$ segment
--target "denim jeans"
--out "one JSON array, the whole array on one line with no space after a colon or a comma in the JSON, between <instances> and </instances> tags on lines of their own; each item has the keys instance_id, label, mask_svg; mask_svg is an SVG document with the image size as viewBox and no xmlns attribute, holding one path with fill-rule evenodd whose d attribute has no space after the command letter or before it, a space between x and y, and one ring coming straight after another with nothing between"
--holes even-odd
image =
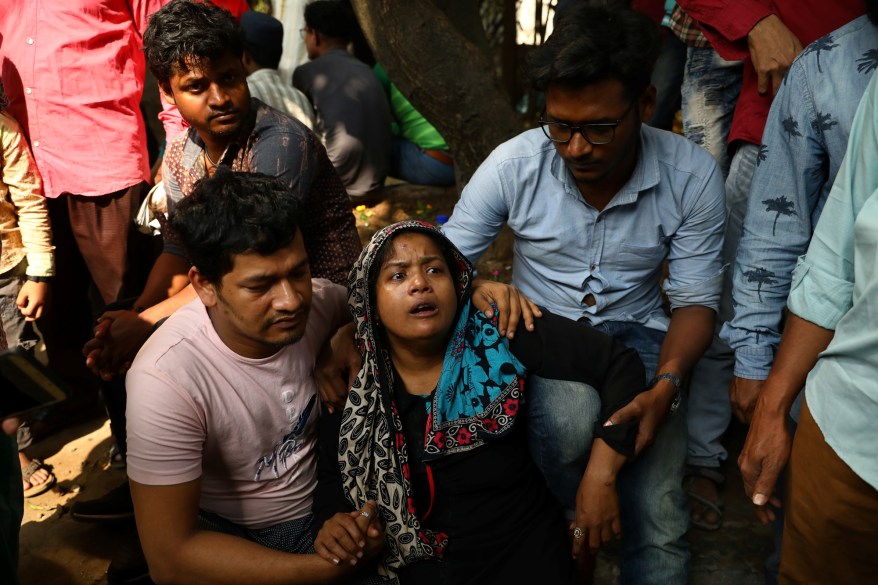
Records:
<instances>
[{"instance_id":1,"label":"denim jeans","mask_svg":"<svg viewBox=\"0 0 878 585\"><path fill-rule=\"evenodd\" d=\"M718 335L723 323L731 319L733 315L731 292L733 270L738 243L742 232L743 218L746 211L750 185L759 149L758 145L745 143L739 145L733 157L726 185L726 205L727 213L723 252L723 263L729 266L724 274L722 295L712 344L693 369L689 382L688 423L688 453L687 462L691 465L706 467L719 467L721 462L727 458L727 452L720 441L731 419L731 405L728 392L729 385L733 376L734 352Z\"/></svg>"},{"instance_id":2,"label":"denim jeans","mask_svg":"<svg viewBox=\"0 0 878 585\"><path fill-rule=\"evenodd\" d=\"M397 137L392 140L392 165L390 174L413 184L422 185L446 186L455 184L455 175L453 165L444 164L425 153L415 144L405 139Z\"/></svg>"},{"instance_id":3,"label":"denim jeans","mask_svg":"<svg viewBox=\"0 0 878 585\"><path fill-rule=\"evenodd\" d=\"M685 498L681 487L685 461L685 420L683 412L679 411L667 419L659 430L655 442L636 459L626 464L618 478L622 534L620 567L622 585L687 583L689 555L688 545L684 538L689 519ZM601 409L597 392L588 385L529 376L526 387L530 447L534 458L552 491L570 513L574 509L576 492L588 461L590 446L593 440L593 428ZM595 327L637 350L643 360L649 379L655 374L664 333L635 323L608 322Z\"/></svg>"},{"instance_id":4,"label":"denim jeans","mask_svg":"<svg viewBox=\"0 0 878 585\"><path fill-rule=\"evenodd\" d=\"M32 353L39 339L32 322L27 321L16 304L17 297L26 279L27 260L22 260L18 265L4 273L0 274L0 326L3 330L9 348L19 348ZM33 437L28 422L24 422L18 427L17 440L19 451L23 450L33 444Z\"/></svg>"},{"instance_id":5,"label":"denim jeans","mask_svg":"<svg viewBox=\"0 0 878 585\"><path fill-rule=\"evenodd\" d=\"M26 321L16 304L17 297L26 279L26 270L27 264L26 260L22 260L17 266L4 273L0 274L0 323L6 336L7 343L10 348L18 347L25 350L32 350L38 342L38 337L31 322Z\"/></svg>"},{"instance_id":6,"label":"denim jeans","mask_svg":"<svg viewBox=\"0 0 878 585\"><path fill-rule=\"evenodd\" d=\"M689 47L681 90L681 105L684 133L688 139L701 146L711 153L717 161L725 177L729 171L728 138L735 108L740 91L743 67L742 61L728 61L721 58L711 47L705 48Z\"/></svg>"}]
</instances>

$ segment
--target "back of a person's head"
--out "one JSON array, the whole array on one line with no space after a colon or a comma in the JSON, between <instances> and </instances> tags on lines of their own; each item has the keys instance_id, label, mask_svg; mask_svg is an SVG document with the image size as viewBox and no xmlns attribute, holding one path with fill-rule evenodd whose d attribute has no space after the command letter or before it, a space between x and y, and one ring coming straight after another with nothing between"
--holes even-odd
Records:
<instances>
[{"instance_id":1,"label":"back of a person's head","mask_svg":"<svg viewBox=\"0 0 878 585\"><path fill-rule=\"evenodd\" d=\"M654 63L659 50L659 33L657 25L646 16L628 9L618 8L590 7L582 2L568 8L559 18L552 34L545 43L534 50L528 61L530 79L535 89L544 91L553 84L568 90L575 90L610 79L621 81L631 99L635 98L649 85Z\"/></svg>"},{"instance_id":2,"label":"back of a person's head","mask_svg":"<svg viewBox=\"0 0 878 585\"><path fill-rule=\"evenodd\" d=\"M165 82L174 74L175 70L186 71L206 59L214 59L230 53L241 59L244 47L243 34L230 12L211 3L192 0L173 0L150 16L144 36L144 47L148 66L158 81Z\"/></svg>"},{"instance_id":3,"label":"back of a person's head","mask_svg":"<svg viewBox=\"0 0 878 585\"><path fill-rule=\"evenodd\" d=\"M870 21L873 25L878 26L878 0L866 0L866 12Z\"/></svg>"},{"instance_id":4,"label":"back of a person's head","mask_svg":"<svg viewBox=\"0 0 878 585\"><path fill-rule=\"evenodd\" d=\"M306 26L318 32L324 36L346 43L351 40L354 28L355 18L351 8L348 3L338 0L319 0L305 5L304 16Z\"/></svg>"},{"instance_id":5,"label":"back of a person's head","mask_svg":"<svg viewBox=\"0 0 878 585\"><path fill-rule=\"evenodd\" d=\"M208 281L216 283L232 269L235 255L252 252L262 255L269 255L293 242L299 223L299 206L289 187L276 178L258 173L236 173L220 166L213 177L203 179L197 183L191 195L183 199L172 213L169 220L171 229L178 235L189 260Z\"/></svg>"},{"instance_id":6,"label":"back of a person's head","mask_svg":"<svg viewBox=\"0 0 878 585\"><path fill-rule=\"evenodd\" d=\"M246 50L257 64L262 68L277 69L279 65L283 49L283 24L272 16L256 11L251 10L243 14L241 18L241 26L244 36Z\"/></svg>"}]
</instances>

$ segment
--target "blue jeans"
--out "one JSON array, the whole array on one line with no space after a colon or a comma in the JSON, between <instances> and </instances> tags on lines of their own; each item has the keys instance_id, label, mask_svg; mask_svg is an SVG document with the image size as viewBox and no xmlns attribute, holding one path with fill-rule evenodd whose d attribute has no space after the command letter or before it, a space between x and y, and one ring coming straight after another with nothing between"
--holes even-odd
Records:
<instances>
[{"instance_id":1,"label":"blue jeans","mask_svg":"<svg viewBox=\"0 0 878 585\"><path fill-rule=\"evenodd\" d=\"M728 177L725 184L727 213L723 252L723 263L729 266L724 275L720 306L715 325L715 333L712 344L693 369L689 382L690 391L687 416L689 441L687 462L691 465L706 467L719 467L721 462L727 458L727 452L721 441L731 419L731 407L728 388L733 376L734 352L718 335L723 323L734 317L731 294L733 269L739 240L742 232L743 218L746 211L750 184L756 165L758 145L744 143L739 145L733 157Z\"/></svg>"},{"instance_id":2,"label":"blue jeans","mask_svg":"<svg viewBox=\"0 0 878 585\"><path fill-rule=\"evenodd\" d=\"M743 67L742 61L729 61L722 59L711 47L705 48L689 47L681 90L681 105L684 133L688 139L702 147L712 154L717 161L724 176L729 173L728 138L735 108L740 91Z\"/></svg>"},{"instance_id":3,"label":"blue jeans","mask_svg":"<svg viewBox=\"0 0 878 585\"><path fill-rule=\"evenodd\" d=\"M622 533L620 568L622 584L684 584L688 577L689 547L684 538L689 520L685 497L681 487L685 462L685 416L679 411L667 419L659 430L654 444L624 467L618 479ZM600 412L600 401L597 392L588 385L529 376L526 385L530 447L535 461L545 477L550 489L569 511L574 509L576 493L588 460L594 425ZM655 373L664 333L635 323L608 322L594 327L611 335L639 352L649 378Z\"/></svg>"},{"instance_id":4,"label":"blue jeans","mask_svg":"<svg viewBox=\"0 0 878 585\"><path fill-rule=\"evenodd\" d=\"M27 260L22 260L17 266L4 273L0 274L0 324L9 348L20 348L32 354L39 340L38 336L32 322L27 321L16 304L17 297L26 279ZM27 422L23 422L19 427L17 435L18 450L23 450L33 444L33 438L30 426Z\"/></svg>"},{"instance_id":5,"label":"blue jeans","mask_svg":"<svg viewBox=\"0 0 878 585\"><path fill-rule=\"evenodd\" d=\"M410 183L420 185L448 186L455 184L454 166L446 164L424 153L422 149L415 144L403 138L395 137L392 142L392 163L390 175L404 180Z\"/></svg>"}]
</instances>

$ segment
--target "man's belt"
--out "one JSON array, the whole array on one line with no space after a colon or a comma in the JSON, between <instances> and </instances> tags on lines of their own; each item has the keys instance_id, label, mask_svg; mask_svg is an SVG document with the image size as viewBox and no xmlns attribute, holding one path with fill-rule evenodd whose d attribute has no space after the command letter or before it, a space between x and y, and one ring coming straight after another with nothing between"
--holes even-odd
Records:
<instances>
[{"instance_id":1,"label":"man's belt","mask_svg":"<svg viewBox=\"0 0 878 585\"><path fill-rule=\"evenodd\" d=\"M453 167L454 159L447 151L431 149L423 149L423 153L440 162Z\"/></svg>"}]
</instances>

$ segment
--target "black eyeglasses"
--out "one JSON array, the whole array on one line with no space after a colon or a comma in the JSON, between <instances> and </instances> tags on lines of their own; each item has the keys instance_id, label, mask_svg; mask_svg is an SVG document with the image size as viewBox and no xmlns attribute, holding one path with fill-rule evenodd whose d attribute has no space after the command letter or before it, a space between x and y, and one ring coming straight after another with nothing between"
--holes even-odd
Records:
<instances>
[{"instance_id":1,"label":"black eyeglasses","mask_svg":"<svg viewBox=\"0 0 878 585\"><path fill-rule=\"evenodd\" d=\"M637 102L637 100L631 102L620 118L612 122L593 123L574 126L561 122L554 122L540 119L540 125L545 135L555 143L566 144L573 138L574 132L579 132L586 141L593 145L602 145L610 143L614 140L616 127L620 125Z\"/></svg>"}]
</instances>

